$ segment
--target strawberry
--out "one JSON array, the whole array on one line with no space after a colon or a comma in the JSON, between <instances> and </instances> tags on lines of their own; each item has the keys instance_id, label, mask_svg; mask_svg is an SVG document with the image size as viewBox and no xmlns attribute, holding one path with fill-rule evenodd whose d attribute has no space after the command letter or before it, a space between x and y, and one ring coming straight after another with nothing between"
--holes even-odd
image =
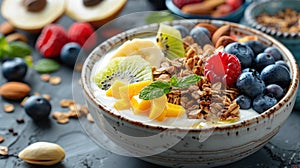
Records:
<instances>
[{"instance_id":1,"label":"strawberry","mask_svg":"<svg viewBox=\"0 0 300 168\"><path fill-rule=\"evenodd\" d=\"M230 5L234 11L235 10L237 9L243 4L243 0L226 0L226 4Z\"/></svg>"},{"instance_id":2,"label":"strawberry","mask_svg":"<svg viewBox=\"0 0 300 168\"><path fill-rule=\"evenodd\" d=\"M70 27L68 31L68 36L70 40L70 41L75 42L79 44L84 48L82 49L88 50L92 48L93 48L96 43L97 39L97 37L92 26L88 23L80 22L74 22Z\"/></svg>"},{"instance_id":3,"label":"strawberry","mask_svg":"<svg viewBox=\"0 0 300 168\"><path fill-rule=\"evenodd\" d=\"M59 56L61 50L65 43L66 44L68 42L68 38L66 32L63 27L57 24L50 24L43 29L40 35L37 40L36 45L37 50L45 57L54 57Z\"/></svg>"},{"instance_id":4,"label":"strawberry","mask_svg":"<svg viewBox=\"0 0 300 168\"><path fill-rule=\"evenodd\" d=\"M226 53L219 52L214 54L207 59L205 63L204 69L204 73L210 82L222 82L223 84L231 87L235 85L237 79L241 73L241 65L238 59L235 55Z\"/></svg>"},{"instance_id":5,"label":"strawberry","mask_svg":"<svg viewBox=\"0 0 300 168\"><path fill-rule=\"evenodd\" d=\"M173 0L173 2L177 7L181 9L184 5L195 3L198 3L202 1L203 0Z\"/></svg>"}]
</instances>

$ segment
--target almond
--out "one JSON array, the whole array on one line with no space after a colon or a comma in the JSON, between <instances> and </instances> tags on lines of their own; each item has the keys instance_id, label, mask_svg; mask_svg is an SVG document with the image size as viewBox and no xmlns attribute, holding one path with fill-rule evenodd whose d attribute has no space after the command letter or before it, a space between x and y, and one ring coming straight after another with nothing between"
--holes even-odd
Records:
<instances>
[{"instance_id":1,"label":"almond","mask_svg":"<svg viewBox=\"0 0 300 168\"><path fill-rule=\"evenodd\" d=\"M21 41L27 43L28 40L27 37L19 33L13 33L11 34L10 34L6 36L6 40L9 42L16 41Z\"/></svg>"},{"instance_id":2,"label":"almond","mask_svg":"<svg viewBox=\"0 0 300 168\"><path fill-rule=\"evenodd\" d=\"M19 82L8 82L1 86L0 91L0 95L4 98L8 99L15 100L21 99L28 95L30 93L31 89L27 84Z\"/></svg>"},{"instance_id":3,"label":"almond","mask_svg":"<svg viewBox=\"0 0 300 168\"><path fill-rule=\"evenodd\" d=\"M221 46L225 47L230 43L235 42L235 41L232 37L228 36L221 36L217 41L215 45L215 48L219 48Z\"/></svg>"},{"instance_id":4,"label":"almond","mask_svg":"<svg viewBox=\"0 0 300 168\"><path fill-rule=\"evenodd\" d=\"M12 33L15 29L13 25L11 23L7 22L3 22L0 26L0 33L4 35L6 35Z\"/></svg>"},{"instance_id":5,"label":"almond","mask_svg":"<svg viewBox=\"0 0 300 168\"><path fill-rule=\"evenodd\" d=\"M215 46L219 38L221 38L223 36L229 36L230 34L230 25L226 25L222 26L216 30L212 37L212 41Z\"/></svg>"},{"instance_id":6,"label":"almond","mask_svg":"<svg viewBox=\"0 0 300 168\"><path fill-rule=\"evenodd\" d=\"M211 36L213 35L218 28L217 26L216 28L216 26L209 23L200 23L195 26L197 27L204 27L205 28L210 32Z\"/></svg>"}]
</instances>

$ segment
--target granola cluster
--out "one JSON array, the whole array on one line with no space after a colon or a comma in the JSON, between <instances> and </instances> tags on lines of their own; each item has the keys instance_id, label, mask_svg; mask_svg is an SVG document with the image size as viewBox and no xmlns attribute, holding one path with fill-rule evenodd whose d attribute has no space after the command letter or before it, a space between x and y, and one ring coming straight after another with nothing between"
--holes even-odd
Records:
<instances>
[{"instance_id":1,"label":"granola cluster","mask_svg":"<svg viewBox=\"0 0 300 168\"><path fill-rule=\"evenodd\" d=\"M189 36L183 39L185 46L186 54L184 58L178 58L173 60L169 60L162 63L160 69L153 69L154 80L169 81L172 76L175 75L179 78L193 74L201 75L201 80L196 85L192 85L186 89L174 89L169 93L167 94L168 102L181 105L185 108L188 118L193 119L203 119L207 121L213 121L217 120L228 121L234 121L239 119L239 107L235 100L238 94L237 88L229 88L225 86L220 82L216 83L210 83L204 75L203 67L206 59L216 51L222 51L222 48L215 49L212 45L206 45L202 48L194 42L194 40Z\"/></svg>"}]
</instances>

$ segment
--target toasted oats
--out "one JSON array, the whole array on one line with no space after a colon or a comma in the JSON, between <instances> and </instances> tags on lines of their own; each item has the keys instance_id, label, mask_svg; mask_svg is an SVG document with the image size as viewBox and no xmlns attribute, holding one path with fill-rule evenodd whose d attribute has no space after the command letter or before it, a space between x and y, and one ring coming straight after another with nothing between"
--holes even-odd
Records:
<instances>
[{"instance_id":1,"label":"toasted oats","mask_svg":"<svg viewBox=\"0 0 300 168\"><path fill-rule=\"evenodd\" d=\"M36 96L40 96L40 93L38 92L34 92L35 97Z\"/></svg>"},{"instance_id":2,"label":"toasted oats","mask_svg":"<svg viewBox=\"0 0 300 168\"><path fill-rule=\"evenodd\" d=\"M4 104L3 107L4 112L10 113L14 111L14 109L15 109L13 104Z\"/></svg>"},{"instance_id":3,"label":"toasted oats","mask_svg":"<svg viewBox=\"0 0 300 168\"><path fill-rule=\"evenodd\" d=\"M4 156L8 155L8 147L6 146L0 146L0 155Z\"/></svg>"},{"instance_id":4,"label":"toasted oats","mask_svg":"<svg viewBox=\"0 0 300 168\"><path fill-rule=\"evenodd\" d=\"M67 113L70 119L71 118L76 118L81 117L77 115L76 111L71 111L71 110Z\"/></svg>"},{"instance_id":5,"label":"toasted oats","mask_svg":"<svg viewBox=\"0 0 300 168\"><path fill-rule=\"evenodd\" d=\"M40 77L41 80L45 82L48 82L50 80L51 76L48 74L42 74Z\"/></svg>"},{"instance_id":6,"label":"toasted oats","mask_svg":"<svg viewBox=\"0 0 300 168\"><path fill-rule=\"evenodd\" d=\"M69 107L70 111L80 111L81 107L79 104L71 104Z\"/></svg>"},{"instance_id":7,"label":"toasted oats","mask_svg":"<svg viewBox=\"0 0 300 168\"><path fill-rule=\"evenodd\" d=\"M25 97L20 104L22 106L22 108L29 97Z\"/></svg>"},{"instance_id":8,"label":"toasted oats","mask_svg":"<svg viewBox=\"0 0 300 168\"><path fill-rule=\"evenodd\" d=\"M57 123L62 124L68 123L69 121L69 115L67 113L59 112L55 112L51 115L54 116L52 117L56 119Z\"/></svg>"},{"instance_id":9,"label":"toasted oats","mask_svg":"<svg viewBox=\"0 0 300 168\"><path fill-rule=\"evenodd\" d=\"M81 71L83 67L83 63L79 63L75 65L74 70L81 72L79 71Z\"/></svg>"},{"instance_id":10,"label":"toasted oats","mask_svg":"<svg viewBox=\"0 0 300 168\"><path fill-rule=\"evenodd\" d=\"M83 115L85 115L89 114L89 111L87 106L85 105L86 106L81 106L79 113Z\"/></svg>"},{"instance_id":11,"label":"toasted oats","mask_svg":"<svg viewBox=\"0 0 300 168\"><path fill-rule=\"evenodd\" d=\"M91 113L87 114L87 120L91 122L92 124L94 121L94 120L91 114L89 114Z\"/></svg>"},{"instance_id":12,"label":"toasted oats","mask_svg":"<svg viewBox=\"0 0 300 168\"><path fill-rule=\"evenodd\" d=\"M60 84L62 79L60 78L62 77L56 76L51 76L49 80L49 83L53 85L57 85Z\"/></svg>"},{"instance_id":13,"label":"toasted oats","mask_svg":"<svg viewBox=\"0 0 300 168\"><path fill-rule=\"evenodd\" d=\"M65 108L70 106L74 104L75 104L74 100L66 99L64 99L60 101L60 106Z\"/></svg>"},{"instance_id":14,"label":"toasted oats","mask_svg":"<svg viewBox=\"0 0 300 168\"><path fill-rule=\"evenodd\" d=\"M49 101L53 98L51 96L47 94L43 94L42 96Z\"/></svg>"},{"instance_id":15,"label":"toasted oats","mask_svg":"<svg viewBox=\"0 0 300 168\"><path fill-rule=\"evenodd\" d=\"M3 136L0 136L0 143L1 143L5 140Z\"/></svg>"}]
</instances>

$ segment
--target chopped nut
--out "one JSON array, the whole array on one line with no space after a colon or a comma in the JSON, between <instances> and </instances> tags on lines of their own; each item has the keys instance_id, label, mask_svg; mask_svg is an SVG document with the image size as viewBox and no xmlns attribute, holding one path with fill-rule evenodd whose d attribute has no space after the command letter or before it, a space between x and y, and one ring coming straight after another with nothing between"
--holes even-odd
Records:
<instances>
[{"instance_id":1,"label":"chopped nut","mask_svg":"<svg viewBox=\"0 0 300 168\"><path fill-rule=\"evenodd\" d=\"M51 100L51 96L47 94L43 94L43 97L49 101Z\"/></svg>"},{"instance_id":2,"label":"chopped nut","mask_svg":"<svg viewBox=\"0 0 300 168\"><path fill-rule=\"evenodd\" d=\"M42 74L40 77L41 80L45 82L48 82L50 80L51 76L48 74Z\"/></svg>"},{"instance_id":3,"label":"chopped nut","mask_svg":"<svg viewBox=\"0 0 300 168\"><path fill-rule=\"evenodd\" d=\"M22 107L26 104L25 103L29 97L25 97L20 104Z\"/></svg>"},{"instance_id":4,"label":"chopped nut","mask_svg":"<svg viewBox=\"0 0 300 168\"><path fill-rule=\"evenodd\" d=\"M15 109L13 104L4 104L3 107L4 112L10 113L14 111L14 109Z\"/></svg>"},{"instance_id":5,"label":"chopped nut","mask_svg":"<svg viewBox=\"0 0 300 168\"><path fill-rule=\"evenodd\" d=\"M50 76L49 83L53 85L57 85L61 83L61 78L58 76L52 76L51 78Z\"/></svg>"},{"instance_id":6,"label":"chopped nut","mask_svg":"<svg viewBox=\"0 0 300 168\"><path fill-rule=\"evenodd\" d=\"M13 33L11 34L10 34L6 36L6 40L9 42L16 41L21 41L27 43L28 40L27 37L19 33Z\"/></svg>"},{"instance_id":7,"label":"chopped nut","mask_svg":"<svg viewBox=\"0 0 300 168\"><path fill-rule=\"evenodd\" d=\"M15 28L11 23L7 22L3 22L0 26L0 33L4 35L6 35L13 32L15 29Z\"/></svg>"},{"instance_id":8,"label":"chopped nut","mask_svg":"<svg viewBox=\"0 0 300 168\"><path fill-rule=\"evenodd\" d=\"M8 156L8 147L4 146L0 146L0 155L6 156L7 154Z\"/></svg>"},{"instance_id":9,"label":"chopped nut","mask_svg":"<svg viewBox=\"0 0 300 168\"><path fill-rule=\"evenodd\" d=\"M60 101L60 106L65 108L70 106L76 103L72 100L66 99L64 99Z\"/></svg>"},{"instance_id":10,"label":"chopped nut","mask_svg":"<svg viewBox=\"0 0 300 168\"><path fill-rule=\"evenodd\" d=\"M0 136L0 143L1 143L5 140L3 136Z\"/></svg>"},{"instance_id":11,"label":"chopped nut","mask_svg":"<svg viewBox=\"0 0 300 168\"><path fill-rule=\"evenodd\" d=\"M94 121L94 120L91 114L89 114L91 113L87 114L87 120L91 122L92 124Z\"/></svg>"}]
</instances>

